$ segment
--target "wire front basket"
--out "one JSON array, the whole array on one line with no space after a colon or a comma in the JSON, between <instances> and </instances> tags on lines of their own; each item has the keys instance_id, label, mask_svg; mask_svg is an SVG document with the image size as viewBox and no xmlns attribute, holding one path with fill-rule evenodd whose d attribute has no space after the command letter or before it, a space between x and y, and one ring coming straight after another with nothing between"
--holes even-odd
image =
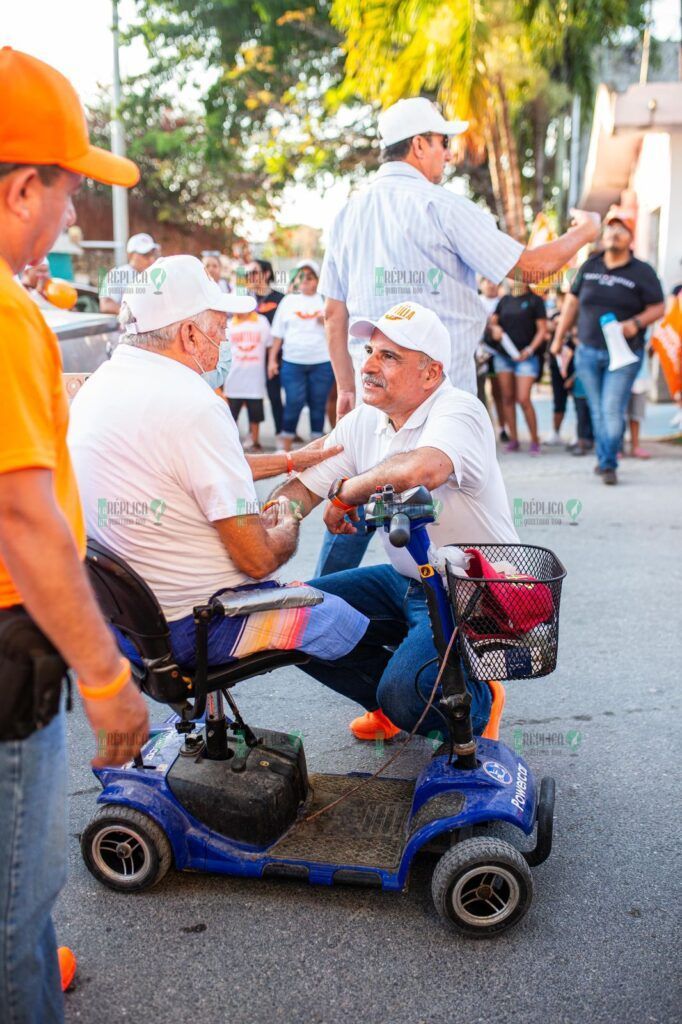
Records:
<instances>
[{"instance_id":1,"label":"wire front basket","mask_svg":"<svg viewBox=\"0 0 682 1024\"><path fill-rule=\"evenodd\" d=\"M481 573L475 578L456 574L450 562L446 562L449 596L455 619L460 627L459 650L469 677L478 681L538 678L549 674L556 668L561 590L566 571L552 551L541 547L519 544L484 544L460 545L460 550L480 553L487 565L474 555L470 563L470 570Z\"/></svg>"}]
</instances>

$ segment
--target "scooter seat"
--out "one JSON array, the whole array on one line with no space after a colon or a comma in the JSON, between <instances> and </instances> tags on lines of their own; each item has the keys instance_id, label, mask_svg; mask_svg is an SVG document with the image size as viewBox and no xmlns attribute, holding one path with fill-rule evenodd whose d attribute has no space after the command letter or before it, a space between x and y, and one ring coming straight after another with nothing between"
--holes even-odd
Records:
<instances>
[{"instance_id":1,"label":"scooter seat","mask_svg":"<svg viewBox=\"0 0 682 1024\"><path fill-rule=\"evenodd\" d=\"M142 689L155 700L174 706L196 696L196 670L176 664L172 651L168 624L156 598L148 586L119 555L90 538L87 548L86 563L90 579L104 617L131 641L138 651L143 662L143 666L132 665L133 673ZM240 592L227 592L214 600L214 609L217 614L236 615L282 607L300 607L318 604L324 599L321 592L305 585L279 588L257 588ZM242 680L287 665L304 664L310 657L300 651L267 650L255 653L239 660L207 667L204 694L229 688Z\"/></svg>"}]
</instances>

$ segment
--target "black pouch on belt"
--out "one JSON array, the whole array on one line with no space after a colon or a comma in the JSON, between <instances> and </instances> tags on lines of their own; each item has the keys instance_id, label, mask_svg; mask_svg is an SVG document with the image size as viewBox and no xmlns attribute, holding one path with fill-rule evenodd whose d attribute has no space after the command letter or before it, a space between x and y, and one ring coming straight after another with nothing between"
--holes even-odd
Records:
<instances>
[{"instance_id":1,"label":"black pouch on belt","mask_svg":"<svg viewBox=\"0 0 682 1024\"><path fill-rule=\"evenodd\" d=\"M62 688L65 681L69 684L66 663L49 639L45 636L21 605L0 610L0 741L19 740L25 739L35 731L48 725L59 711Z\"/></svg>"}]
</instances>

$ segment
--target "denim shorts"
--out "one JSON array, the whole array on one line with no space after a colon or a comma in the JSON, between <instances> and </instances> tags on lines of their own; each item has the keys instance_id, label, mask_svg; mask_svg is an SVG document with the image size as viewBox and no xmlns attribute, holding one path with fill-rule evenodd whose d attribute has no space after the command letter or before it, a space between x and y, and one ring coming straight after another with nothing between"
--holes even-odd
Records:
<instances>
[{"instance_id":1,"label":"denim shorts","mask_svg":"<svg viewBox=\"0 0 682 1024\"><path fill-rule=\"evenodd\" d=\"M505 353L501 353L495 352L493 356L493 367L496 374L503 372L510 372L519 377L531 377L536 378L539 373L539 357L534 355L524 360L517 362L512 359Z\"/></svg>"}]
</instances>

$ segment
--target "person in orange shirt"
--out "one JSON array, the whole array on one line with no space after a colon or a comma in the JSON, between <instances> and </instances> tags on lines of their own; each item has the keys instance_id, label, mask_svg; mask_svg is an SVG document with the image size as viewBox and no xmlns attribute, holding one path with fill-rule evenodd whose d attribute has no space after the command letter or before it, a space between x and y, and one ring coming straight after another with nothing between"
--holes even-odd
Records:
<instances>
[{"instance_id":1,"label":"person in orange shirt","mask_svg":"<svg viewBox=\"0 0 682 1024\"><path fill-rule=\"evenodd\" d=\"M78 492L66 445L67 411L58 344L37 307L13 276L43 259L60 232L75 222L73 197L85 175L107 184L134 185L140 176L134 163L90 146L83 109L71 84L53 68L26 54L5 47L0 50L0 314L0 374L4 387L0 408L0 822L0 1002L3 1024L59 1024L63 1019L60 973L51 910L66 875L66 752L61 690L67 664L77 673L85 710L98 744L94 765L122 765L136 754L149 733L146 707L99 611L82 565L85 537Z\"/></svg>"}]
</instances>

